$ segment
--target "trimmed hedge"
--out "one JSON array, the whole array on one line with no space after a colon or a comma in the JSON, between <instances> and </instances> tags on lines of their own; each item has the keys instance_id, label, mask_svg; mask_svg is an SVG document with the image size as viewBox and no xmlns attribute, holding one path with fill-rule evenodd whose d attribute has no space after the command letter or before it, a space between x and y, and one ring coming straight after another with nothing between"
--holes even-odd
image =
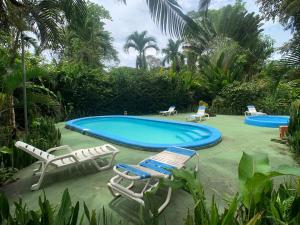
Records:
<instances>
[{"instance_id":1,"label":"trimmed hedge","mask_svg":"<svg viewBox=\"0 0 300 225\"><path fill-rule=\"evenodd\" d=\"M59 92L64 105L67 107L68 119L75 117L114 114L123 114L125 110L130 114L145 114L156 113L160 110L167 110L170 105L175 105L177 109L184 111L192 104L192 95L189 90L185 88L184 81L180 76L171 77L158 74L151 74L147 72L142 72L133 76L130 74L119 74L115 71L110 74L100 74L87 72L79 74L75 77L71 77L63 73L57 75L57 92Z\"/></svg>"}]
</instances>

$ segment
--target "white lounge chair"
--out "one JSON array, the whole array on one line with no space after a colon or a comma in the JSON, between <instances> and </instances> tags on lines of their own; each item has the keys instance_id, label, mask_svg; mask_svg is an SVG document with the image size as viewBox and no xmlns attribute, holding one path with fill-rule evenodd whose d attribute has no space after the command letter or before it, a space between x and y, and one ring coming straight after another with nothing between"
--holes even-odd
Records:
<instances>
[{"instance_id":1,"label":"white lounge chair","mask_svg":"<svg viewBox=\"0 0 300 225\"><path fill-rule=\"evenodd\" d=\"M117 175L111 178L108 184L108 187L114 197L122 196L121 195L130 199L134 200L143 206L145 206L143 197L145 192L150 191L157 186L160 178L167 179L173 179L170 169L176 168L179 169L185 166L186 162L192 158L193 156L197 156L197 163L195 169L197 172L199 161L199 156L197 152L193 150L183 148L175 147L171 147L149 158L144 160L137 165L118 164L113 167L113 169ZM172 189L168 188L166 199L163 204L159 207L158 212L159 214L167 206L171 198ZM137 183L142 183L143 185L140 192L136 192L130 189Z\"/></svg>"},{"instance_id":2,"label":"white lounge chair","mask_svg":"<svg viewBox=\"0 0 300 225\"><path fill-rule=\"evenodd\" d=\"M100 146L84 149L73 151L70 147L66 145L53 148L46 151L43 151L28 144L18 140L15 144L16 147L26 152L38 160L39 168L34 170L34 175L41 175L37 183L32 185L31 190L38 190L43 181L46 172L48 168L52 166L56 168L77 165L89 161L95 166L98 171L103 170L111 167L114 160L115 156L119 151L113 145L107 144ZM111 160L105 166L101 166L97 163L97 159L105 156L111 156ZM53 152L58 150L62 150L67 149L70 153L58 156L51 154Z\"/></svg>"},{"instance_id":3,"label":"white lounge chair","mask_svg":"<svg viewBox=\"0 0 300 225\"><path fill-rule=\"evenodd\" d=\"M186 119L189 121L193 121L200 120L200 121L206 118L206 117L209 118L209 114L205 112L206 107L204 106L199 106L198 109L197 113L192 115L189 115Z\"/></svg>"},{"instance_id":4,"label":"white lounge chair","mask_svg":"<svg viewBox=\"0 0 300 225\"><path fill-rule=\"evenodd\" d=\"M177 111L174 109L177 107L173 106L169 106L171 107L166 111L159 111L159 114L166 116L168 116L172 115L177 114Z\"/></svg>"},{"instance_id":5,"label":"white lounge chair","mask_svg":"<svg viewBox=\"0 0 300 225\"><path fill-rule=\"evenodd\" d=\"M247 106L248 110L246 111L245 112L245 116L254 116L267 115L266 113L260 112L257 111L254 105L249 105Z\"/></svg>"}]
</instances>

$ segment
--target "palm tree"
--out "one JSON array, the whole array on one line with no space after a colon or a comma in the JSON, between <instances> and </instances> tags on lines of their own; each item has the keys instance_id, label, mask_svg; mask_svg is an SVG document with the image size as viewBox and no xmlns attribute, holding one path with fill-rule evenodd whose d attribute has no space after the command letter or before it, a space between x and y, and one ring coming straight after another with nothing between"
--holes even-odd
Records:
<instances>
[{"instance_id":1,"label":"palm tree","mask_svg":"<svg viewBox=\"0 0 300 225\"><path fill-rule=\"evenodd\" d=\"M177 72L179 72L181 68L181 67L184 63L184 56L179 50L180 47L183 41L182 40L178 40L174 41L171 39L169 39L168 42L167 47L161 51L165 54L165 56L163 60L163 64L164 66L167 61L167 63L171 63L172 68Z\"/></svg>"},{"instance_id":2,"label":"palm tree","mask_svg":"<svg viewBox=\"0 0 300 225\"><path fill-rule=\"evenodd\" d=\"M131 48L137 51L138 53L138 55L136 61L136 68L140 68L146 69L147 65L146 64L146 57L145 53L147 49L151 49L152 48L156 50L159 50L158 46L156 44L156 40L154 37L150 36L147 35L147 31L142 31L144 32L138 33L136 30L135 32L127 37L127 40L125 45L124 46L124 51L127 52L128 52L130 48Z\"/></svg>"},{"instance_id":3,"label":"palm tree","mask_svg":"<svg viewBox=\"0 0 300 225\"><path fill-rule=\"evenodd\" d=\"M86 6L84 1L68 0L57 1L55 0L25 0L21 1L11 0L1 0L0 3L0 29L11 34L13 40L10 48L11 56L10 65L7 65L12 68L17 57L19 48L21 48L22 58L21 56L22 64L23 92L24 108L24 114L25 132L28 133L27 107L26 86L25 54L25 43L33 43L33 39L26 34L29 32L34 35L40 43L40 48L43 49L55 46L61 41L61 25L67 22L71 23L76 18L77 24L85 13ZM15 118L13 97L10 95L10 108L12 120L12 126L15 126Z\"/></svg>"}]
</instances>

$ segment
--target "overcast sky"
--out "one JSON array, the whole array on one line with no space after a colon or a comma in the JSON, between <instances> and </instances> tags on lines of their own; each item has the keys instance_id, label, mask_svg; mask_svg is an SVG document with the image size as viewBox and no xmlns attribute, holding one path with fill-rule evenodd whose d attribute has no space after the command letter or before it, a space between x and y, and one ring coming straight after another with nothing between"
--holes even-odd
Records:
<instances>
[{"instance_id":1,"label":"overcast sky","mask_svg":"<svg viewBox=\"0 0 300 225\"><path fill-rule=\"evenodd\" d=\"M159 28L155 25L150 16L145 0L127 0L127 5L122 4L115 0L91 0L94 2L104 6L109 11L113 21L107 21L106 25L106 29L111 32L112 36L114 39L114 46L118 52L120 61L119 66L128 66L135 67L136 53L137 52L131 51L127 55L123 49L127 36L136 31L140 32L146 30L147 30L149 34L155 37L160 48L165 48L167 41L170 37L162 34ZM290 31L285 31L281 25L277 22L273 23L268 21L263 25L264 34L268 35L275 40L275 47L281 46L291 38L291 34ZM184 12L186 12L197 9L198 5L198 0L179 0L179 2L182 7ZM234 4L236 0L212 0L210 7L215 9L220 8L228 4ZM254 0L245 0L247 9L249 12L253 12L259 13L258 7ZM155 51L149 51L148 54L156 55ZM275 54L272 58L278 58L279 54ZM161 57L160 52L156 56Z\"/></svg>"}]
</instances>

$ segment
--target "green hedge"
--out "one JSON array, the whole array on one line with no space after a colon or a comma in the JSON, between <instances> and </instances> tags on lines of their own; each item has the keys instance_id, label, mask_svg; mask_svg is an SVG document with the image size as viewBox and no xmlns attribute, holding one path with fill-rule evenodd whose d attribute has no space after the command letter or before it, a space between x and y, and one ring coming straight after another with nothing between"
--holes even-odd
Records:
<instances>
[{"instance_id":1,"label":"green hedge","mask_svg":"<svg viewBox=\"0 0 300 225\"><path fill-rule=\"evenodd\" d=\"M222 89L217 97L213 100L212 107L215 112L221 114L231 114L235 115L242 114L246 111L246 105L255 105L257 110L261 110L266 113L276 115L288 115L290 106L292 102L297 98L297 94L293 88L289 83L281 82L275 87L270 81L266 80L256 80L249 82L234 82L226 86Z\"/></svg>"},{"instance_id":2,"label":"green hedge","mask_svg":"<svg viewBox=\"0 0 300 225\"><path fill-rule=\"evenodd\" d=\"M175 105L177 109L185 111L192 102L192 95L189 90L185 88L184 81L179 75L173 77L141 71L139 75L134 69L134 74L126 72L123 74L115 70L108 74L102 74L90 72L82 72L74 76L63 72L56 75L57 85L56 90L60 95L64 105L67 106L68 118L86 116L112 114L123 114L125 110L130 114L143 114L156 113L160 110L166 110L171 105Z\"/></svg>"}]
</instances>

